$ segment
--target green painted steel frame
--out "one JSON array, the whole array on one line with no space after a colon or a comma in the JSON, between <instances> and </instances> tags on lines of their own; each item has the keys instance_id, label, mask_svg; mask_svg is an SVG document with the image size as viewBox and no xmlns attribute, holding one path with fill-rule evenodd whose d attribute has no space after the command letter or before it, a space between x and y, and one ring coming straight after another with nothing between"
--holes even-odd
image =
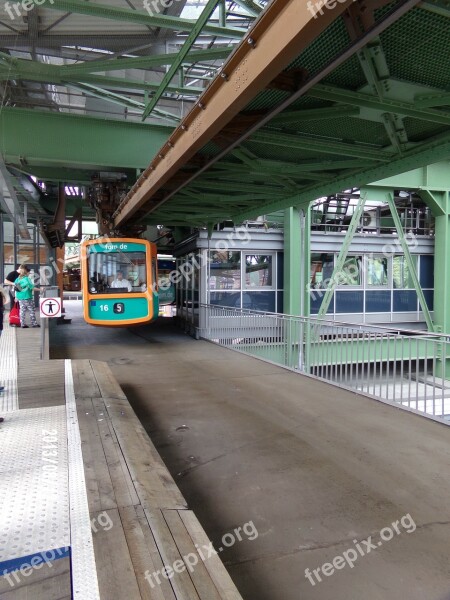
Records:
<instances>
[{"instance_id":1,"label":"green painted steel frame","mask_svg":"<svg viewBox=\"0 0 450 600\"><path fill-rule=\"evenodd\" d=\"M143 4L147 8L147 12L116 7L112 7L105 4L86 2L83 0L54 0L46 4L46 9L78 14L126 22L136 23L143 26L157 27L179 31L191 31L195 26L195 20L185 19L178 17L169 16L152 9L150 0ZM230 39L241 39L246 32L236 28L207 25L204 31L209 34Z\"/></svg>"},{"instance_id":2,"label":"green painted steel frame","mask_svg":"<svg viewBox=\"0 0 450 600\"><path fill-rule=\"evenodd\" d=\"M198 19L194 27L189 34L181 49L178 53L176 58L165 75L158 89L150 101L146 106L142 115L142 121L144 121L151 113L164 93L168 85L175 75L190 51L198 36L206 25L212 14L216 8L219 0L209 0Z\"/></svg>"},{"instance_id":3,"label":"green painted steel frame","mask_svg":"<svg viewBox=\"0 0 450 600\"><path fill-rule=\"evenodd\" d=\"M332 299L336 287L339 283L350 246L357 228L359 226L361 218L363 214L365 204L367 197L367 192L362 192L360 197L355 207L353 215L340 250L331 278L327 285L325 294L323 298L318 312L317 319L323 319L326 315Z\"/></svg>"},{"instance_id":4,"label":"green painted steel frame","mask_svg":"<svg viewBox=\"0 0 450 600\"><path fill-rule=\"evenodd\" d=\"M433 332L435 331L434 325L428 307L423 291L421 287L414 263L404 233L400 218L395 204L394 195L394 191L386 193L387 201L394 221L398 236L408 267L423 312L428 329L428 331Z\"/></svg>"}]
</instances>

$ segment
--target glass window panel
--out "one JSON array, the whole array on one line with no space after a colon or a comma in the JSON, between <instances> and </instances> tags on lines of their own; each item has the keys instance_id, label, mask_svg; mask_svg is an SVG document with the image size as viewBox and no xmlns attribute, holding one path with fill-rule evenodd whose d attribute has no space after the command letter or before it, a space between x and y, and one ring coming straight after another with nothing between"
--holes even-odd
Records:
<instances>
[{"instance_id":1,"label":"glass window panel","mask_svg":"<svg viewBox=\"0 0 450 600\"><path fill-rule=\"evenodd\" d=\"M311 256L311 263L310 284L312 289L322 289L326 288L328 282L331 278L334 267L334 255L325 253L321 254L313 254Z\"/></svg>"},{"instance_id":2,"label":"glass window panel","mask_svg":"<svg viewBox=\"0 0 450 600\"><path fill-rule=\"evenodd\" d=\"M346 286L360 286L362 282L362 256L348 256L345 261L342 271L338 276L338 284Z\"/></svg>"},{"instance_id":3,"label":"glass window panel","mask_svg":"<svg viewBox=\"0 0 450 600\"><path fill-rule=\"evenodd\" d=\"M423 288L434 288L434 256L426 255L421 255L420 260L420 283Z\"/></svg>"},{"instance_id":4,"label":"glass window panel","mask_svg":"<svg viewBox=\"0 0 450 600\"><path fill-rule=\"evenodd\" d=\"M414 285L410 270L407 262L405 256L401 255L402 256L394 256L392 270L393 268L393 285L394 289L413 289ZM417 255L411 257L412 259L417 273Z\"/></svg>"},{"instance_id":5,"label":"glass window panel","mask_svg":"<svg viewBox=\"0 0 450 600\"><path fill-rule=\"evenodd\" d=\"M219 291L221 292L210 292L210 304L228 307L233 308L241 308L241 293L239 292Z\"/></svg>"},{"instance_id":6,"label":"glass window panel","mask_svg":"<svg viewBox=\"0 0 450 600\"><path fill-rule=\"evenodd\" d=\"M423 291L427 305L429 310L432 311L434 310L434 290L427 289L429 290L423 290Z\"/></svg>"},{"instance_id":7,"label":"glass window panel","mask_svg":"<svg viewBox=\"0 0 450 600\"><path fill-rule=\"evenodd\" d=\"M275 292L263 291L258 292L243 292L242 297L242 308L244 308L258 311L271 312L275 312Z\"/></svg>"},{"instance_id":8,"label":"glass window panel","mask_svg":"<svg viewBox=\"0 0 450 600\"><path fill-rule=\"evenodd\" d=\"M393 295L393 312L410 312L417 311L417 295L415 290L394 290Z\"/></svg>"},{"instance_id":9,"label":"glass window panel","mask_svg":"<svg viewBox=\"0 0 450 600\"><path fill-rule=\"evenodd\" d=\"M322 301L324 297L324 293L320 294L312 291L310 295L310 311L312 315L318 314ZM334 296L333 296L326 314L330 314L334 313Z\"/></svg>"},{"instance_id":10,"label":"glass window panel","mask_svg":"<svg viewBox=\"0 0 450 600\"><path fill-rule=\"evenodd\" d=\"M245 257L245 282L246 288L272 287L273 275L273 255L251 254L247 254Z\"/></svg>"},{"instance_id":11,"label":"glass window panel","mask_svg":"<svg viewBox=\"0 0 450 600\"><path fill-rule=\"evenodd\" d=\"M366 269L367 279L366 283L367 287L374 286L388 286L388 257L366 257Z\"/></svg>"},{"instance_id":12,"label":"glass window panel","mask_svg":"<svg viewBox=\"0 0 450 600\"><path fill-rule=\"evenodd\" d=\"M241 252L214 251L210 253L210 267L209 290L228 290L233 289L237 290L241 289Z\"/></svg>"},{"instance_id":13,"label":"glass window panel","mask_svg":"<svg viewBox=\"0 0 450 600\"><path fill-rule=\"evenodd\" d=\"M335 295L336 297L336 313L363 313L364 295L363 291L337 291Z\"/></svg>"},{"instance_id":14,"label":"glass window panel","mask_svg":"<svg viewBox=\"0 0 450 600\"><path fill-rule=\"evenodd\" d=\"M282 290L284 286L283 284L284 278L284 255L282 252L278 252L277 255L277 289ZM280 310L277 311L280 312Z\"/></svg>"},{"instance_id":15,"label":"glass window panel","mask_svg":"<svg viewBox=\"0 0 450 600\"><path fill-rule=\"evenodd\" d=\"M366 291L365 300L365 308L366 312L391 312L391 291Z\"/></svg>"}]
</instances>

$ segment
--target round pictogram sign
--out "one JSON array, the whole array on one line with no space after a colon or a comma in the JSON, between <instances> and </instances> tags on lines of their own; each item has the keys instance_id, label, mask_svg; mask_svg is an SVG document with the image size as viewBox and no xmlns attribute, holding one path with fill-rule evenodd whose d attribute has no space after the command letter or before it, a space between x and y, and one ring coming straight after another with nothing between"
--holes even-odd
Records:
<instances>
[{"instance_id":1,"label":"round pictogram sign","mask_svg":"<svg viewBox=\"0 0 450 600\"><path fill-rule=\"evenodd\" d=\"M44 298L40 300L40 316L45 318L58 317L61 315L61 300L58 298Z\"/></svg>"}]
</instances>

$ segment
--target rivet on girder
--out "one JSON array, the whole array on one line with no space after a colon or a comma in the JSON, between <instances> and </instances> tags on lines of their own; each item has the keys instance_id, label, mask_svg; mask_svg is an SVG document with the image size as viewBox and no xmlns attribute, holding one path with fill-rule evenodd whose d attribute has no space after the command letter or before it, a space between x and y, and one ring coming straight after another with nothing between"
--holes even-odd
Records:
<instances>
[{"instance_id":1,"label":"rivet on girder","mask_svg":"<svg viewBox=\"0 0 450 600\"><path fill-rule=\"evenodd\" d=\"M227 73L223 72L220 75L220 77L227 81L229 79Z\"/></svg>"},{"instance_id":2,"label":"rivet on girder","mask_svg":"<svg viewBox=\"0 0 450 600\"><path fill-rule=\"evenodd\" d=\"M169 148L173 148L174 146L174 144L173 143L169 141L168 144Z\"/></svg>"},{"instance_id":3,"label":"rivet on girder","mask_svg":"<svg viewBox=\"0 0 450 600\"><path fill-rule=\"evenodd\" d=\"M160 159L163 159L164 157L164 155L160 153L159 155L158 155Z\"/></svg>"},{"instance_id":4,"label":"rivet on girder","mask_svg":"<svg viewBox=\"0 0 450 600\"><path fill-rule=\"evenodd\" d=\"M183 131L187 131L188 129L188 127L187 126L183 124L182 126L181 124L181 128Z\"/></svg>"},{"instance_id":5,"label":"rivet on girder","mask_svg":"<svg viewBox=\"0 0 450 600\"><path fill-rule=\"evenodd\" d=\"M247 40L247 43L253 47L254 48L256 47L256 43L254 39L251 37L250 36Z\"/></svg>"},{"instance_id":6,"label":"rivet on girder","mask_svg":"<svg viewBox=\"0 0 450 600\"><path fill-rule=\"evenodd\" d=\"M199 101L198 106L199 108L203 110L207 107L202 103L200 102Z\"/></svg>"}]
</instances>

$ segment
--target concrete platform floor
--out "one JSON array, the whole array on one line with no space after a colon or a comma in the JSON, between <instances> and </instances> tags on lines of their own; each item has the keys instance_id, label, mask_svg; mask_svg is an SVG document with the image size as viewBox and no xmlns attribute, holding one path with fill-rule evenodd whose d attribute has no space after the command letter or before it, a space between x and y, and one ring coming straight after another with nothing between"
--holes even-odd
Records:
<instances>
[{"instance_id":1,"label":"concrete platform floor","mask_svg":"<svg viewBox=\"0 0 450 600\"><path fill-rule=\"evenodd\" d=\"M59 326L53 335L52 358L90 358L107 361L188 502L218 549L223 535L251 521L260 533L252 542L246 537L220 554L245 600L450 600L450 429L446 426L210 344L187 337L167 320L134 330L95 329L82 323L79 303L66 303L73 325ZM305 576L305 569L316 570L309 581Z\"/></svg>"}]
</instances>

